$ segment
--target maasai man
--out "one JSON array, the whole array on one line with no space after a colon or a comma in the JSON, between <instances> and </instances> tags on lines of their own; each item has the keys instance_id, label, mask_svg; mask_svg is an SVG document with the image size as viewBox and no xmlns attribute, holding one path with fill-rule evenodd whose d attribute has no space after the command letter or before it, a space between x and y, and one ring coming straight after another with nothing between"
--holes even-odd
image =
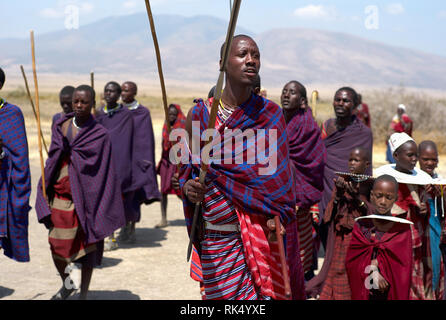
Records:
<instances>
[{"instance_id":1,"label":"maasai man","mask_svg":"<svg viewBox=\"0 0 446 320\"><path fill-rule=\"evenodd\" d=\"M347 87L343 87L338 90L334 97L333 105L336 118L327 120L322 126L322 135L327 151L327 159L324 174L324 190L321 202L319 204L319 211L320 219L322 220L328 203L331 198L334 185L335 172L348 172L348 160L351 150L356 147L361 147L365 148L372 159L373 138L371 130L360 120L352 114L353 110L358 104L358 95L354 89ZM325 248L327 234L327 224L321 223L320 230L320 234L322 242ZM372 176L372 167L370 166L365 173Z\"/></svg>"},{"instance_id":2,"label":"maasai man","mask_svg":"<svg viewBox=\"0 0 446 320\"><path fill-rule=\"evenodd\" d=\"M444 186L436 185L426 185L426 192L430 213L429 223L432 260L433 280L433 290L436 291L441 282L444 277L444 273L445 245L441 244L444 240L444 234L442 240L442 230L444 227L444 214L443 210L445 206L444 197L440 197L445 193L440 189ZM418 152L420 169L428 174L436 181L440 182L442 179L435 171L439 162L437 147L434 141L424 141L419 144Z\"/></svg>"},{"instance_id":3,"label":"maasai man","mask_svg":"<svg viewBox=\"0 0 446 320\"><path fill-rule=\"evenodd\" d=\"M388 132L387 141L393 133L400 133L404 132L410 136L412 136L413 122L411 118L407 115L406 110L406 106L402 104L398 104L397 113L393 118L390 124ZM395 160L392 154L390 145L387 143L386 159L389 163L394 164Z\"/></svg>"},{"instance_id":4,"label":"maasai man","mask_svg":"<svg viewBox=\"0 0 446 320\"><path fill-rule=\"evenodd\" d=\"M111 81L104 88L104 98L107 103L96 112L96 120L108 130L111 139L113 162L121 184L122 198L123 198L126 215L126 221L138 221L140 214L138 210L140 205L135 199L135 193L136 189L132 186L133 180L132 171L133 167L134 151L133 143L134 133L134 123L131 111L118 103L122 90L118 83ZM106 242L105 245L105 251L117 249L118 245L113 234Z\"/></svg>"},{"instance_id":5,"label":"maasai man","mask_svg":"<svg viewBox=\"0 0 446 320\"><path fill-rule=\"evenodd\" d=\"M161 178L161 192L162 196L161 205L161 210L162 218L160 223L154 227L159 228L163 228L168 225L167 218L167 212L168 194L174 194L181 197L181 193L179 189L175 189L172 185L172 179L177 171L177 166L170 161L169 155L172 144L169 140L169 134L167 126L165 122L162 132L162 153L160 161L157 167L157 172ZM179 105L174 104L170 104L169 109L169 116L168 121L170 122L171 130L180 129L185 129L185 124L186 118Z\"/></svg>"},{"instance_id":6,"label":"maasai man","mask_svg":"<svg viewBox=\"0 0 446 320\"><path fill-rule=\"evenodd\" d=\"M205 187L198 182L199 164L194 154L191 162L181 168L180 179L187 226L189 233L195 204L202 202L202 217L205 223L201 239L195 239L194 244L198 251L201 261L206 299L285 299L277 239L272 236L275 231L274 216L280 216L282 226L277 226L282 232L286 227L287 261L290 277L293 299L304 299L303 273L297 247L294 184L292 165L289 159L285 121L280 107L272 102L252 93L252 86L260 67L260 52L253 39L244 35L234 37L229 53L226 71L225 88L219 105L216 123L217 133L224 138L226 134L227 141L214 141L212 157L214 159L209 167ZM197 105L190 110L186 123L186 128L192 141L192 121L198 121L200 127L193 130L197 134L201 134L207 127L209 115L209 104L198 99ZM236 140L248 132L258 135L257 141L243 140L235 145L231 142L234 135ZM258 147L263 144L257 151L257 159L253 158L248 159L248 150ZM260 158L265 159L264 148L269 150L268 165L259 163ZM226 149L224 161L219 161L215 158L223 149L224 145ZM235 159L236 154L243 155L243 164L238 164L241 158ZM185 148L198 142L187 141Z\"/></svg>"},{"instance_id":7,"label":"maasai man","mask_svg":"<svg viewBox=\"0 0 446 320\"><path fill-rule=\"evenodd\" d=\"M371 122L369 110L368 105L362 102L362 95L360 94L358 94L359 103L357 107L354 109L354 113L360 121L361 120L367 127L371 128Z\"/></svg>"},{"instance_id":8,"label":"maasai man","mask_svg":"<svg viewBox=\"0 0 446 320\"><path fill-rule=\"evenodd\" d=\"M311 206L319 202L322 196L323 186L323 176L326 157L326 150L323 142L321 139L321 133L316 122L313 118L311 109L308 105L307 94L305 87L300 83L296 81L291 81L284 86L281 97L281 103L287 127L287 134L289 143L290 157L295 170L296 188L296 204L298 208L297 212L299 248L305 274L305 279L308 280L314 276L314 270L317 270L317 252L315 244L313 240L313 219L310 210Z\"/></svg>"},{"instance_id":9,"label":"maasai man","mask_svg":"<svg viewBox=\"0 0 446 320\"><path fill-rule=\"evenodd\" d=\"M73 93L75 89L73 86L66 86L60 91L59 95L59 99L60 105L62 109L62 112L58 113L55 114L52 119L52 128L57 121L57 120L61 118L64 114L67 114L73 112L72 103L72 99Z\"/></svg>"},{"instance_id":10,"label":"maasai man","mask_svg":"<svg viewBox=\"0 0 446 320\"><path fill-rule=\"evenodd\" d=\"M24 119L20 108L0 98L0 211L0 248L6 256L20 262L29 262L28 227L28 215L31 208L29 205L29 199L31 191L31 181L28 152L28 146ZM5 83L5 72L0 68L0 91Z\"/></svg>"},{"instance_id":11,"label":"maasai man","mask_svg":"<svg viewBox=\"0 0 446 320\"><path fill-rule=\"evenodd\" d=\"M89 86L83 85L76 88L73 95L73 113L63 115L56 123L52 130L52 140L45 168L45 181L47 200L43 196L41 180L37 191L36 210L39 222L44 224L49 230L49 241L54 262L63 282L63 286L53 298L54 300L67 299L75 290L68 279L67 268L68 264L74 262L82 264L81 294L79 299L86 299L93 269L101 264L104 246L104 239L125 224L125 219L118 176L114 168L113 163L110 138L106 129L95 121L91 113L95 98L94 90Z\"/></svg>"},{"instance_id":12,"label":"maasai man","mask_svg":"<svg viewBox=\"0 0 446 320\"><path fill-rule=\"evenodd\" d=\"M376 179L370 195L373 211L372 215L357 218L353 231L345 262L353 300L409 300L412 264L412 240L410 227L413 223L404 219L392 217L391 210L397 198L398 192L398 183L392 176L384 175Z\"/></svg>"},{"instance_id":13,"label":"maasai man","mask_svg":"<svg viewBox=\"0 0 446 320\"><path fill-rule=\"evenodd\" d=\"M386 174L393 176L399 183L398 198L392 209L392 215L404 218L414 223L412 230L413 262L411 285L410 299L415 300L423 300L441 298L443 291L443 286L440 286L436 293L433 289L432 284L433 277L430 244L429 221L429 211L426 204L427 199L425 186L432 184L432 178L425 172L415 167L418 159L418 150L415 141L405 133L394 133L389 140L389 144L391 147L396 164L390 164L381 167L376 170L376 176L380 176Z\"/></svg>"},{"instance_id":14,"label":"maasai man","mask_svg":"<svg viewBox=\"0 0 446 320\"><path fill-rule=\"evenodd\" d=\"M135 98L137 94L137 85L133 82L125 82L122 86L122 91L121 95L124 107L129 109L133 118L133 131L132 180L132 192L125 196L127 215L127 222L126 227L121 230L118 240L124 242L134 243L136 241L135 236L135 224L140 221L141 215L140 205L143 203L148 204L161 200L156 174L155 157L155 141L150 111L138 102Z\"/></svg>"},{"instance_id":15,"label":"maasai man","mask_svg":"<svg viewBox=\"0 0 446 320\"><path fill-rule=\"evenodd\" d=\"M355 221L355 218L369 214L369 196L372 185L370 180L364 178L364 181L340 176L335 181L335 185L331 201L328 204L324 217L324 223L329 226L329 232L324 263L320 271L317 276L306 284L307 295L316 298L320 293L320 300L351 300L351 293L347 275L345 268L345 259L348 246L350 242ZM371 164L370 157L367 150L361 147L356 147L351 151L348 162L349 173L359 175L363 175Z\"/></svg>"}]
</instances>

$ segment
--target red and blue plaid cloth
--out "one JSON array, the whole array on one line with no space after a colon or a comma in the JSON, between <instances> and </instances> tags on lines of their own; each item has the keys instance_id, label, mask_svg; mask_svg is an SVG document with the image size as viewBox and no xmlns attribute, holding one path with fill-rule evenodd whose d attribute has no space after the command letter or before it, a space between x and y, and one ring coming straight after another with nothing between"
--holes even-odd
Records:
<instances>
[{"instance_id":1,"label":"red and blue plaid cloth","mask_svg":"<svg viewBox=\"0 0 446 320\"><path fill-rule=\"evenodd\" d=\"M1 246L6 256L20 262L25 262L29 261L28 229L28 215L31 208L29 205L29 199L31 191L31 180L28 153L28 147L24 119L21 111L17 106L7 103L0 110L0 136L3 140L5 154L5 158L1 160L0 173L0 236Z\"/></svg>"},{"instance_id":2,"label":"red and blue plaid cloth","mask_svg":"<svg viewBox=\"0 0 446 320\"><path fill-rule=\"evenodd\" d=\"M246 259L255 282L263 295L283 300L283 279L281 279L280 264L277 243L267 241L266 221L276 215L280 217L283 224L289 226L295 226L295 202L294 185L295 181L289 155L285 121L280 107L268 100L252 95L249 100L237 108L218 130L223 139L219 141L214 140L213 150L224 150L224 129L241 130L242 134L251 128L258 135L258 130L265 129L265 134L261 143L265 142L265 150L269 150L269 145L277 151L277 166L267 175L261 175L258 169L268 167L259 162L259 153L256 154L256 161L251 164L248 151L258 151L258 140L245 139L241 145L232 144L232 149L227 154L232 155L232 161L214 162L209 166L206 185L212 181L214 185L235 207L240 209L239 219ZM303 275L302 268L298 254L297 240L291 232L286 238L287 259L293 295L293 299L300 299L303 291ZM200 127L194 138L206 131L209 118L208 106L201 100L196 100L196 106L191 110L192 121L199 121ZM190 162L181 166L180 179L181 190L187 180L197 177L199 173L200 165ZM183 196L185 216L189 234L195 206ZM244 160L242 164L237 164L236 157L242 155ZM196 238L194 243L200 255L200 244ZM275 132L277 139L272 139ZM205 143L201 143L200 151Z\"/></svg>"},{"instance_id":3,"label":"red and blue plaid cloth","mask_svg":"<svg viewBox=\"0 0 446 320\"><path fill-rule=\"evenodd\" d=\"M260 175L258 169L268 167L256 161L252 164L247 163L248 149L256 148L258 144L252 146L245 138L242 146L232 145L232 159L231 164L225 164L223 160L219 163L211 163L208 170L207 182L213 181L215 186L235 205L248 214L279 215L284 225L295 219L295 211L294 182L292 168L290 160L285 121L280 107L274 103L253 94L249 100L236 109L219 130L221 137L225 137L223 131L227 129L239 129L243 132L251 128L256 134L258 129L265 129L265 150L269 150L269 143L276 143L272 147L277 149L277 168L269 175ZM200 122L200 135L206 130L209 118L209 110L201 98L192 110L192 121ZM189 163L181 166L180 179L181 190L188 179L198 176L200 165ZM185 209L186 223L190 228L194 205L185 199ZM235 155L243 154L245 161L241 164L236 164ZM270 141L271 130L275 130L277 134L277 141ZM223 150L224 138L216 149Z\"/></svg>"}]
</instances>

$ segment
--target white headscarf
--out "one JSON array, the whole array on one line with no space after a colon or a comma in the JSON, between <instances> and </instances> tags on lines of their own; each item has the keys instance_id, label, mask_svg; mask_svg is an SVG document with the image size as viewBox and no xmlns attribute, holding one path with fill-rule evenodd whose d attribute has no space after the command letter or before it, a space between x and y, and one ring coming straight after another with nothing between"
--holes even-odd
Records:
<instances>
[{"instance_id":1,"label":"white headscarf","mask_svg":"<svg viewBox=\"0 0 446 320\"><path fill-rule=\"evenodd\" d=\"M409 135L403 132L404 133L396 133L392 134L388 142L391 149L392 155L400 146L409 141L415 141Z\"/></svg>"}]
</instances>

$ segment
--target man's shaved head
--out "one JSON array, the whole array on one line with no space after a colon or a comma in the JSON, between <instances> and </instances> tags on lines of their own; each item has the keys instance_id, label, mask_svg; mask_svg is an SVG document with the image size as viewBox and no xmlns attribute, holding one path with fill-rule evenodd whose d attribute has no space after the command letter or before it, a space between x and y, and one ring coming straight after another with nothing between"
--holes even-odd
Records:
<instances>
[{"instance_id":1,"label":"man's shaved head","mask_svg":"<svg viewBox=\"0 0 446 320\"><path fill-rule=\"evenodd\" d=\"M419 145L419 153L423 152L422 151L430 149L433 150L438 153L437 147L435 142L428 140L424 141L422 141Z\"/></svg>"},{"instance_id":2,"label":"man's shaved head","mask_svg":"<svg viewBox=\"0 0 446 320\"><path fill-rule=\"evenodd\" d=\"M381 184L383 182L387 182L393 184L395 188L395 192L398 193L398 183L396 179L392 176L388 175L383 175L375 179L372 190L375 190L377 186Z\"/></svg>"},{"instance_id":3,"label":"man's shaved head","mask_svg":"<svg viewBox=\"0 0 446 320\"><path fill-rule=\"evenodd\" d=\"M351 150L351 153L356 152L361 155L362 159L366 160L367 161L371 161L370 153L368 149L367 149L363 147L359 146L354 148Z\"/></svg>"},{"instance_id":4,"label":"man's shaved head","mask_svg":"<svg viewBox=\"0 0 446 320\"><path fill-rule=\"evenodd\" d=\"M121 87L118 83L114 81L112 81L108 82L105 86L104 89L104 91L106 87L110 85L111 85L117 88L118 93L120 94L122 91Z\"/></svg>"},{"instance_id":5,"label":"man's shaved head","mask_svg":"<svg viewBox=\"0 0 446 320\"><path fill-rule=\"evenodd\" d=\"M72 86L66 86L62 88L60 92L60 96L67 95L68 95L72 96L74 92L75 88Z\"/></svg>"},{"instance_id":6,"label":"man's shaved head","mask_svg":"<svg viewBox=\"0 0 446 320\"><path fill-rule=\"evenodd\" d=\"M304 98L307 102L308 101L307 97L307 93L306 89L304 85L298 81L294 80L292 80L285 85L287 86L289 84L295 84L297 89L300 94L300 96Z\"/></svg>"},{"instance_id":7,"label":"man's shaved head","mask_svg":"<svg viewBox=\"0 0 446 320\"><path fill-rule=\"evenodd\" d=\"M238 40L245 39L249 39L255 42L251 37L247 35L241 34L239 35L234 36L232 42L232 46ZM223 53L225 42L224 42L221 47L220 54L220 59L224 58L223 57Z\"/></svg>"},{"instance_id":8,"label":"man's shaved head","mask_svg":"<svg viewBox=\"0 0 446 320\"><path fill-rule=\"evenodd\" d=\"M74 89L73 94L77 91L84 91L88 93L90 97L92 102L96 101L95 100L95 91L91 86L87 85L81 85Z\"/></svg>"},{"instance_id":9,"label":"man's shaved head","mask_svg":"<svg viewBox=\"0 0 446 320\"><path fill-rule=\"evenodd\" d=\"M122 86L126 85L129 86L130 89L134 91L135 95L137 94L137 87L136 83L135 83L131 81L127 81L123 83Z\"/></svg>"}]
</instances>

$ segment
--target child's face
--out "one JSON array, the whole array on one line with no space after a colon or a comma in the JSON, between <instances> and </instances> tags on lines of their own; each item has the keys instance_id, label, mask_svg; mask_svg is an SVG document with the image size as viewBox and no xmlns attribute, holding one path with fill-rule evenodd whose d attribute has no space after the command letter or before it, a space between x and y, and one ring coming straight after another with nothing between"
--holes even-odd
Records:
<instances>
[{"instance_id":1,"label":"child's face","mask_svg":"<svg viewBox=\"0 0 446 320\"><path fill-rule=\"evenodd\" d=\"M369 162L364 154L365 153L360 150L356 150L356 149L351 152L351 153L349 157L349 169L350 173L357 174L364 174L369 165Z\"/></svg>"},{"instance_id":2,"label":"child's face","mask_svg":"<svg viewBox=\"0 0 446 320\"><path fill-rule=\"evenodd\" d=\"M418 160L418 152L416 142L410 141L404 144L398 148L398 150L394 153L394 157L396 161L397 169L399 171L407 172L411 172L415 167Z\"/></svg>"},{"instance_id":3,"label":"child's face","mask_svg":"<svg viewBox=\"0 0 446 320\"><path fill-rule=\"evenodd\" d=\"M434 172L438 165L439 160L438 159L438 155L437 151L433 148L426 148L420 151L419 160L421 170L425 171L427 173L432 176L434 175Z\"/></svg>"},{"instance_id":4,"label":"child's face","mask_svg":"<svg viewBox=\"0 0 446 320\"><path fill-rule=\"evenodd\" d=\"M395 185L391 182L385 181L378 181L375 185L372 191L371 190L371 195L370 200L374 207L374 213L381 215L385 215L389 213L393 205L397 199L397 194Z\"/></svg>"}]
</instances>

